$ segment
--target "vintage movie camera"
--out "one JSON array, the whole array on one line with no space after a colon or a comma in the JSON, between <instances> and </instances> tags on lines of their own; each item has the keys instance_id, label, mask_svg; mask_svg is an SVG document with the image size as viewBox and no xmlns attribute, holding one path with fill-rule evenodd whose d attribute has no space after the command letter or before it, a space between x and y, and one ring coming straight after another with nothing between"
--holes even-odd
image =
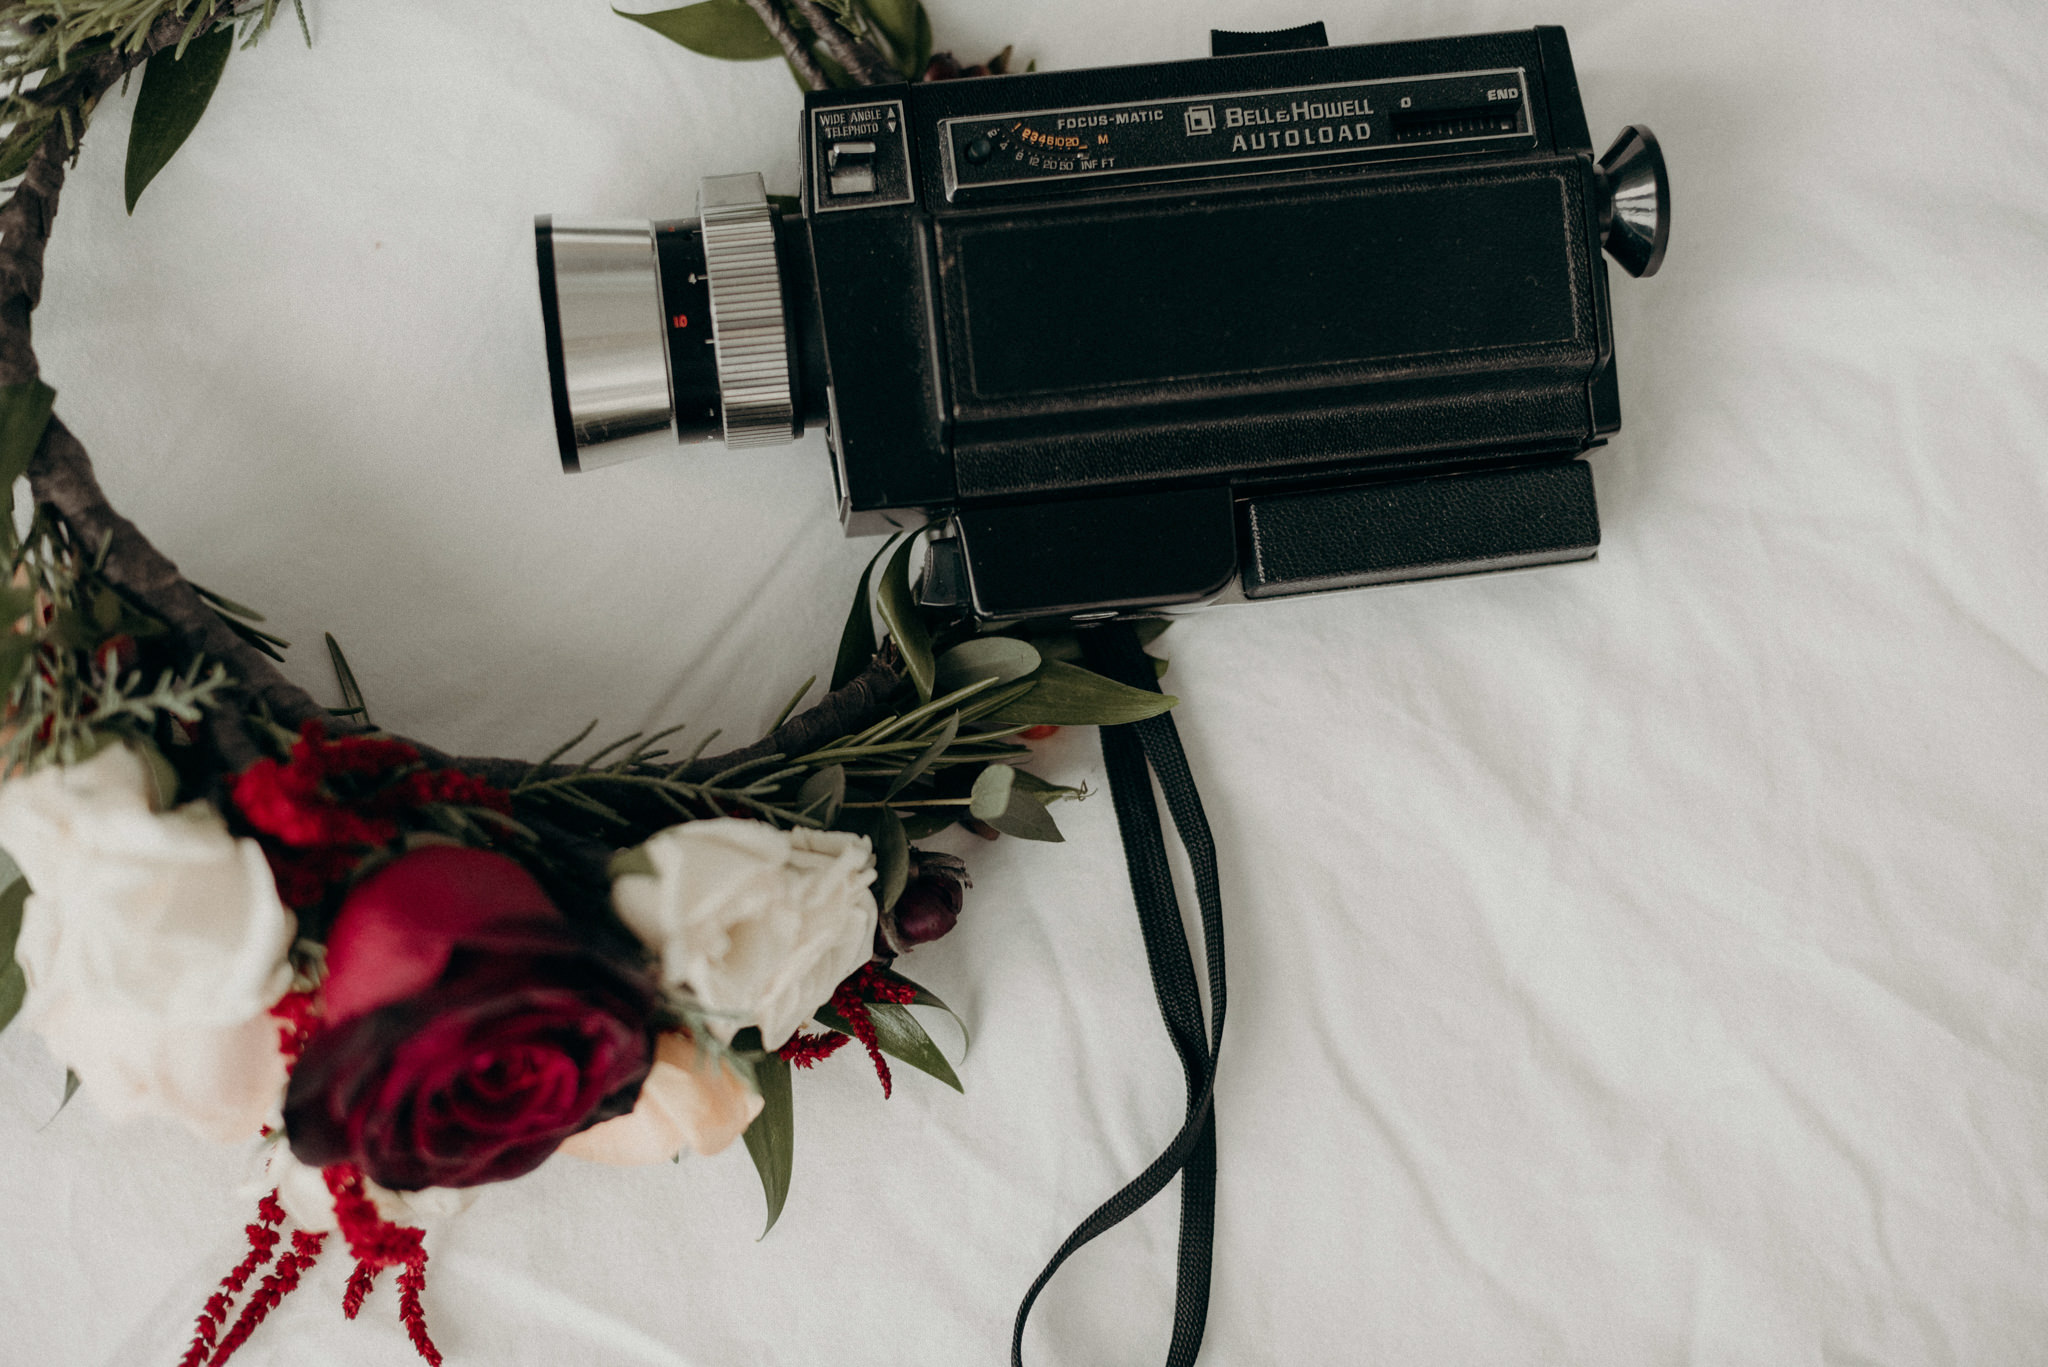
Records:
<instances>
[{"instance_id":1,"label":"vintage movie camera","mask_svg":"<svg viewBox=\"0 0 2048 1367\"><path fill-rule=\"evenodd\" d=\"M919 593L987 620L1104 617L1592 557L1600 540L1591 477L1581 458L1620 426L1605 250L1632 276L1655 273L1669 240L1669 186L1656 140L1632 126L1596 161L1562 28L1331 48L1319 24L1278 34L1216 34L1210 59L810 93L802 117L803 188L797 207L768 200L759 174L706 178L696 219L614 226L536 220L541 289L559 448L570 471L604 464L649 433L748 448L789 442L819 421L827 426L843 526L851 535L936 525Z\"/></svg>"}]
</instances>

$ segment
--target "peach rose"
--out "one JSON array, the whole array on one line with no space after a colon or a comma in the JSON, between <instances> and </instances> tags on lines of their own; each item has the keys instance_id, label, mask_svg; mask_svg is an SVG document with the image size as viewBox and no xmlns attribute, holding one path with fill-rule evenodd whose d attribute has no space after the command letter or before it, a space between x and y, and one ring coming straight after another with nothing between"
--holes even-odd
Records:
<instances>
[{"instance_id":1,"label":"peach rose","mask_svg":"<svg viewBox=\"0 0 2048 1367\"><path fill-rule=\"evenodd\" d=\"M763 1099L727 1065L705 1058L687 1034L669 1033L658 1038L655 1061L632 1111L569 1137L557 1150L585 1160L618 1165L650 1164L674 1158L684 1146L705 1157L723 1150L742 1134L764 1107Z\"/></svg>"}]
</instances>

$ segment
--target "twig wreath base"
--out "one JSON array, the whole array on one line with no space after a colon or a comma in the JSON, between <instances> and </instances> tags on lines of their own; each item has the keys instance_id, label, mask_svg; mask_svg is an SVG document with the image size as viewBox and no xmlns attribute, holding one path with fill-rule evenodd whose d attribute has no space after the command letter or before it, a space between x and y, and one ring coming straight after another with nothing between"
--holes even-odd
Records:
<instances>
[{"instance_id":1,"label":"twig wreath base","mask_svg":"<svg viewBox=\"0 0 2048 1367\"><path fill-rule=\"evenodd\" d=\"M908 581L914 536L887 542L863 574L823 700L799 712L809 680L764 737L719 755L669 753L670 731L587 748L591 727L542 760L457 756L380 728L331 636L342 708L327 708L280 670L283 646L253 611L194 583L106 498L84 446L55 412L31 342L47 243L86 123L105 93L143 67L127 171L130 206L197 121L239 32L252 43L274 18L278 0L3 0L5 102L0 171L20 178L0 213L0 549L0 837L25 876L0 893L0 1023L33 1027L111 1114L168 1113L219 1139L257 1139L267 1182L241 1258L200 1310L181 1367L227 1362L333 1242L354 1259L342 1307L354 1319L393 1268L399 1318L424 1361L442 1361L423 1312L427 1221L459 1209L474 1186L517 1179L559 1151L599 1162L653 1162L742 1140L760 1173L771 1228L790 1187L792 1077L858 1041L888 1097L893 1059L959 1089L959 1076L910 1008L950 1009L897 968L902 955L951 931L970 885L963 860L912 843L950 827L1057 842L1050 803L1084 795L1023 770L1031 742L1053 728L1153 717L1175 701L1089 672L1071 633L1014 628L994 635L918 607ZM738 60L782 56L807 87L961 75L914 0L721 0L634 19L697 51ZM13 489L25 475L32 501L17 519Z\"/></svg>"}]
</instances>

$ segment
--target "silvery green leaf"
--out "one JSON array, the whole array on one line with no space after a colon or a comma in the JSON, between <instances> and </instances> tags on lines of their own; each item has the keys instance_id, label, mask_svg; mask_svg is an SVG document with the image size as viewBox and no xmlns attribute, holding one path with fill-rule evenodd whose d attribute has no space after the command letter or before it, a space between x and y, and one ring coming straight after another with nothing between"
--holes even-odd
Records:
<instances>
[{"instance_id":1,"label":"silvery green leaf","mask_svg":"<svg viewBox=\"0 0 2048 1367\"><path fill-rule=\"evenodd\" d=\"M1162 714L1178 703L1177 697L1131 687L1075 665L1048 659L1033 677L1033 689L1019 699L990 714L989 720L1010 725L1110 725L1127 723Z\"/></svg>"},{"instance_id":2,"label":"silvery green leaf","mask_svg":"<svg viewBox=\"0 0 2048 1367\"><path fill-rule=\"evenodd\" d=\"M232 24L222 24L184 44L182 51L162 50L149 59L133 117L125 167L125 194L128 213L132 214L142 192L181 147L206 110L233 47L234 33Z\"/></svg>"},{"instance_id":3,"label":"silvery green leaf","mask_svg":"<svg viewBox=\"0 0 2048 1367\"><path fill-rule=\"evenodd\" d=\"M975 638L949 650L936 661L934 691L943 694L985 679L1001 684L1023 678L1039 668L1042 661L1039 651L1029 642L1006 636L993 635Z\"/></svg>"},{"instance_id":4,"label":"silvery green leaf","mask_svg":"<svg viewBox=\"0 0 2048 1367\"><path fill-rule=\"evenodd\" d=\"M992 822L1006 811L1010 804L1016 771L1008 765L990 765L977 776L970 795L969 813L980 820Z\"/></svg>"}]
</instances>

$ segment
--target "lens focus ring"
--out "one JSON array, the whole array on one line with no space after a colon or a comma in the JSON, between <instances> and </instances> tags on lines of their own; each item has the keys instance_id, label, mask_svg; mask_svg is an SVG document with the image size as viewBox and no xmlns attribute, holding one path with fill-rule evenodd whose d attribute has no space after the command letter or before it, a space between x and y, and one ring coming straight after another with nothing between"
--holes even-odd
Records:
<instances>
[{"instance_id":1,"label":"lens focus ring","mask_svg":"<svg viewBox=\"0 0 2048 1367\"><path fill-rule=\"evenodd\" d=\"M731 448L786 444L794 439L795 418L775 229L759 173L704 178L700 186L700 222L722 400L725 443Z\"/></svg>"}]
</instances>

